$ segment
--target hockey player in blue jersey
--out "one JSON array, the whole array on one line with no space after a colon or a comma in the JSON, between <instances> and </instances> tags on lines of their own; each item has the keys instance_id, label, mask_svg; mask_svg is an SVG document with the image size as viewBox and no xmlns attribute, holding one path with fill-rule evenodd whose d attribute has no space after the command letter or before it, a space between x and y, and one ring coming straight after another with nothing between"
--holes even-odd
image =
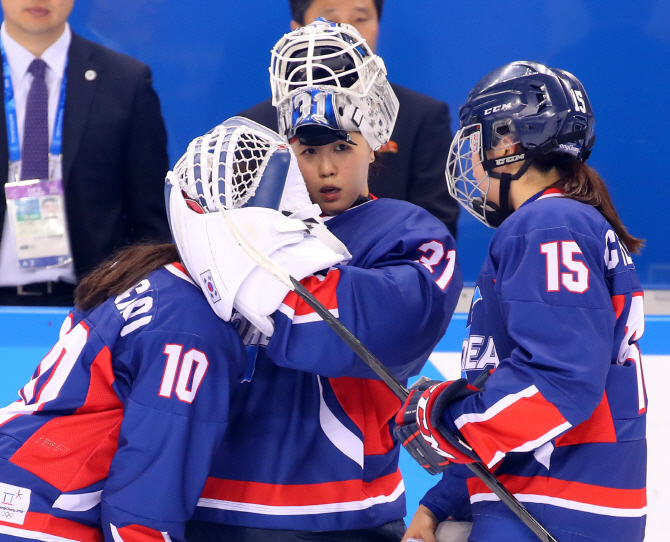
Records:
<instances>
[{"instance_id":1,"label":"hockey player in blue jersey","mask_svg":"<svg viewBox=\"0 0 670 542\"><path fill-rule=\"evenodd\" d=\"M232 407L228 434L218 452L193 521L187 530L188 542L223 540L266 541L400 541L404 532L405 501L403 480L398 468L399 445L393 437L394 417L401 402L304 301L290 293L274 317L274 333L260 340L252 379L240 387L243 398ZM368 192L367 177L373 151L389 139L398 105L386 78L382 61L372 53L353 27L319 21L284 36L273 49L272 84L281 133L292 145L312 200L321 206L328 229L346 245L352 260L301 282L402 380L418 373L446 329L458 299L462 284L455 243L445 226L420 207L401 201L376 199Z\"/></svg>"},{"instance_id":2,"label":"hockey player in blue jersey","mask_svg":"<svg viewBox=\"0 0 670 542\"><path fill-rule=\"evenodd\" d=\"M496 230L476 284L468 321L469 335L463 343L462 366L469 386L463 381L424 384L414 391L399 413L397 434L419 463L433 473L446 469L442 481L424 497L406 536L433 542L436 523L448 518L473 520L469 540L480 542L534 541L538 538L478 479L461 464L480 459L555 538L562 542L640 542L644 539L646 504L646 460L645 415L647 406L639 345L644 328L643 295L630 254L638 252L643 242L627 233L598 174L586 164L595 138L593 112L584 87L572 74L532 62L513 62L489 74L474 87L460 111L460 129L453 141L447 168L447 179L451 192L470 213Z\"/></svg>"},{"instance_id":3,"label":"hockey player in blue jersey","mask_svg":"<svg viewBox=\"0 0 670 542\"><path fill-rule=\"evenodd\" d=\"M310 234L302 221L264 207L263 200L281 197L282 211L305 211L312 205L289 148L273 133L258 125L232 120L194 141L167 181L168 214L176 244L131 247L84 278L76 291L76 306L62 324L59 341L43 359L15 402L0 411L0 541L32 539L53 542L183 542L185 522L192 516L207 478L213 453L226 431L230 407L243 380L251 376L247 355L234 325L228 322L237 310L263 327L271 310L256 302L258 285L273 281L233 239L231 222L255 239L257 248L272 260L286 263L298 279L345 259ZM279 304L288 291L269 285L263 290Z\"/></svg>"}]
</instances>

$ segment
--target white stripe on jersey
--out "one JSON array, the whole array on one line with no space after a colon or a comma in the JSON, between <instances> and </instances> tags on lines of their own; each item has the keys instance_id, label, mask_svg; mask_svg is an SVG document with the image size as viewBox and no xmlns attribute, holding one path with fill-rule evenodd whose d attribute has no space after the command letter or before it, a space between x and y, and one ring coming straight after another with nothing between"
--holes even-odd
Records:
<instances>
[{"instance_id":1,"label":"white stripe on jersey","mask_svg":"<svg viewBox=\"0 0 670 542\"><path fill-rule=\"evenodd\" d=\"M168 264L164 268L174 275L190 283L195 285L194 281L186 274L180 270L172 264Z\"/></svg>"},{"instance_id":2,"label":"white stripe on jersey","mask_svg":"<svg viewBox=\"0 0 670 542\"><path fill-rule=\"evenodd\" d=\"M531 397L540 391L533 385L525 389L513 394L508 395L503 398L494 404L482 413L467 413L460 416L453 422L459 430L467 423L474 423L486 421L494 417L502 411L521 399Z\"/></svg>"},{"instance_id":3,"label":"white stripe on jersey","mask_svg":"<svg viewBox=\"0 0 670 542\"><path fill-rule=\"evenodd\" d=\"M0 525L0 534L4 534L20 538L37 540L45 542L82 542L77 540L65 538L41 532L27 530Z\"/></svg>"},{"instance_id":4,"label":"white stripe on jersey","mask_svg":"<svg viewBox=\"0 0 670 542\"><path fill-rule=\"evenodd\" d=\"M99 491L80 494L61 494L51 507L63 510L77 512L86 511L91 509L101 502L101 496L102 490Z\"/></svg>"},{"instance_id":5,"label":"white stripe on jersey","mask_svg":"<svg viewBox=\"0 0 670 542\"><path fill-rule=\"evenodd\" d=\"M608 516L619 517L641 517L647 514L647 506L637 509L629 509L608 507L569 500L551 496L532 494L513 494L519 501L523 502L543 504L547 504L563 508ZM471 503L486 501L500 501L499 497L492 493L480 493L471 495L470 499Z\"/></svg>"},{"instance_id":6,"label":"white stripe on jersey","mask_svg":"<svg viewBox=\"0 0 670 542\"><path fill-rule=\"evenodd\" d=\"M125 542L118 532L118 531L117 527L110 523L110 530L111 530L114 542ZM161 536L162 535L165 542L172 542L171 538L167 532L160 532Z\"/></svg>"},{"instance_id":7,"label":"white stripe on jersey","mask_svg":"<svg viewBox=\"0 0 670 542\"><path fill-rule=\"evenodd\" d=\"M404 482L400 481L398 485L391 494L368 498L360 501L296 506L279 506L245 503L203 498L199 499L198 506L203 507L276 516L285 516L327 514L337 512L344 512L364 510L379 504L394 502L404 494Z\"/></svg>"},{"instance_id":8,"label":"white stripe on jersey","mask_svg":"<svg viewBox=\"0 0 670 542\"><path fill-rule=\"evenodd\" d=\"M364 464L364 442L339 421L325 403L323 395L323 389L320 376L316 376L319 386L320 397L319 418L321 427L327 437L341 452L354 461L363 469Z\"/></svg>"},{"instance_id":9,"label":"white stripe on jersey","mask_svg":"<svg viewBox=\"0 0 670 542\"><path fill-rule=\"evenodd\" d=\"M282 303L278 310L292 320L292 324L299 324L320 321L322 320L321 316L314 312L305 315L301 315L295 316L295 310L286 304ZM335 308L328 311L337 318L339 318L339 309Z\"/></svg>"}]
</instances>

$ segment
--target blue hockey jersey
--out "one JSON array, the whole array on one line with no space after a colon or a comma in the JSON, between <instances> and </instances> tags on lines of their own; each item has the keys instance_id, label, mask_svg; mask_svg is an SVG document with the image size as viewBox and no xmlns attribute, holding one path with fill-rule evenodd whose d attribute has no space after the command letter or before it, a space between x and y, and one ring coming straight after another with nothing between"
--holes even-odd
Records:
<instances>
[{"instance_id":1,"label":"blue hockey jersey","mask_svg":"<svg viewBox=\"0 0 670 542\"><path fill-rule=\"evenodd\" d=\"M482 459L540 522L560 541L636 542L644 539L646 504L646 451L645 428L646 398L638 341L644 332L643 295L630 255L607 221L596 209L563 196L553 188L531 198L507 219L496 232L476 284L469 317L469 336L463 343L462 368L471 383L484 371L494 370L481 392L448 406L444 419L453 431L459 431ZM457 509L467 485L474 523L471 539L483 542L531 541L537 539L477 477L463 476L464 466L456 466L447 470L442 481L421 501L441 519L451 515L464 516Z\"/></svg>"},{"instance_id":2,"label":"blue hockey jersey","mask_svg":"<svg viewBox=\"0 0 670 542\"><path fill-rule=\"evenodd\" d=\"M157 270L129 291L89 311L72 310L62 326L59 341L40 363L30 381L19 391L19 400L0 410L0 534L22 539L89 542L162 542L183 540L185 521L191 517L206 480L213 450L225 432L231 395L247 366L245 350L234 328L217 317L179 263Z\"/></svg>"},{"instance_id":3,"label":"blue hockey jersey","mask_svg":"<svg viewBox=\"0 0 670 542\"><path fill-rule=\"evenodd\" d=\"M394 416L401 404L395 396L309 306L291 292L275 316L275 334L259 348L252 380L241 387L242 398L232 406L229 430L215 460L196 513L195 519L233 525L273 529L308 530L345 530L378 526L405 516L404 485L398 466L399 445L393 438ZM353 257L349 265L339 265L320 276L307 277L302 283L401 380L417 374L448 326L463 284L453 238L439 221L420 208L402 201L380 199L364 203L328 220L328 228L345 244Z\"/></svg>"}]
</instances>

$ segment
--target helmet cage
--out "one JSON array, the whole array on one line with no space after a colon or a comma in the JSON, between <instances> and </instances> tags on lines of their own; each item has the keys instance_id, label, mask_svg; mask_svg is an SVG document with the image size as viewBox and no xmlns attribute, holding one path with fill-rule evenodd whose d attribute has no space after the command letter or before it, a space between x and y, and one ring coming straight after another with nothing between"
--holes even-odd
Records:
<instances>
[{"instance_id":1,"label":"helmet cage","mask_svg":"<svg viewBox=\"0 0 670 542\"><path fill-rule=\"evenodd\" d=\"M325 85L337 87L339 91L360 98L365 97L380 77L386 79L386 69L382 59L373 53L365 41L352 25L344 24L336 24L319 19L313 23L283 36L271 50L270 78L273 105L277 106L293 94L301 91L306 87ZM337 64L335 68L331 64Z\"/></svg>"},{"instance_id":2,"label":"helmet cage","mask_svg":"<svg viewBox=\"0 0 670 542\"><path fill-rule=\"evenodd\" d=\"M360 131L372 149L376 150L389 141L394 126L399 107L397 98L386 77L386 69L382 59L373 53L353 25L338 24L319 19L311 24L285 35L273 48L270 70L273 104L277 108L279 133L288 140L296 135L296 131L300 126L317 125L336 131Z\"/></svg>"},{"instance_id":3,"label":"helmet cage","mask_svg":"<svg viewBox=\"0 0 670 542\"><path fill-rule=\"evenodd\" d=\"M493 213L498 213L497 220L510 210L507 198L509 182L520 178L537 157L552 153L562 153L583 161L588 159L595 139L593 110L582 83L570 73L533 62L521 61L507 64L484 77L471 91L466 102L460 109L460 129L453 140L447 163L446 174L450 193L470 213L488 226L495 227ZM506 146L516 144L521 148L514 154L486 160L486 151L500 147L500 143ZM501 179L500 207L488 201L490 178ZM521 168L514 175L493 171L498 167L523 161Z\"/></svg>"},{"instance_id":4,"label":"helmet cage","mask_svg":"<svg viewBox=\"0 0 670 542\"><path fill-rule=\"evenodd\" d=\"M446 172L447 183L450 195L455 199L471 214L481 222L489 226L484 210L487 206L490 177L489 172L483 168L484 157L482 125L478 123L461 128L456 134L451 144L447 161Z\"/></svg>"},{"instance_id":5,"label":"helmet cage","mask_svg":"<svg viewBox=\"0 0 670 542\"><path fill-rule=\"evenodd\" d=\"M234 127L219 125L203 136L192 141L187 150L174 167L174 173L178 180L181 190L191 199L197 201L205 212L215 212L219 210L217 202L225 209L242 208L254 195L271 155L283 144L278 141L273 141L259 132L244 125Z\"/></svg>"},{"instance_id":6,"label":"helmet cage","mask_svg":"<svg viewBox=\"0 0 670 542\"><path fill-rule=\"evenodd\" d=\"M215 127L206 134L193 140L175 166L172 175L191 208L199 212L210 213L219 211L221 207L226 210L240 208L250 204L258 205L258 198L276 200L280 211L297 212L312 205L295 157L290 148L276 133L263 126L242 117L234 117Z\"/></svg>"},{"instance_id":7,"label":"helmet cage","mask_svg":"<svg viewBox=\"0 0 670 542\"><path fill-rule=\"evenodd\" d=\"M369 94L363 98L357 98L336 88L323 86L301 89L295 92L277 107L279 132L287 141L296 136L298 129L305 126L320 126L333 131L341 139L348 140L341 136L340 132L360 131L372 149L376 150L390 139L398 111L398 100L385 78L382 85L374 85Z\"/></svg>"}]
</instances>

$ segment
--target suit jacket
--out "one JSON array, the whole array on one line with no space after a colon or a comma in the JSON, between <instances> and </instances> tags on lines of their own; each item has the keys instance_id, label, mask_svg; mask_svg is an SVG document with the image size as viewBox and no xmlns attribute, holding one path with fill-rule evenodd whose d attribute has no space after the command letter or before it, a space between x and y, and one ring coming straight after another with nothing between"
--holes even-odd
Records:
<instances>
[{"instance_id":1,"label":"suit jacket","mask_svg":"<svg viewBox=\"0 0 670 542\"><path fill-rule=\"evenodd\" d=\"M378 151L377 165L372 165L369 183L371 193L378 197L384 197L408 201L424 208L444 223L455 238L457 231L457 222L460 208L458 203L449 195L445 177L446 160L453 135L450 128L450 118L447 104L401 86L391 84L400 104L398 116L391 138L391 142ZM276 111L269 99L238 114L277 131L278 127Z\"/></svg>"},{"instance_id":2,"label":"suit jacket","mask_svg":"<svg viewBox=\"0 0 670 542\"><path fill-rule=\"evenodd\" d=\"M152 86L151 72L145 64L87 40L73 33L68 55L66 93L63 127L62 167L66 210L75 272L79 278L94 268L124 244L140 240L170 240L163 193L163 184L169 165L167 150L167 137L158 98ZM0 183L7 183L8 146L6 129L0 129ZM4 221L7 199L0 197L0 232ZM5 119L4 101L0 101L0 118Z\"/></svg>"}]
</instances>

